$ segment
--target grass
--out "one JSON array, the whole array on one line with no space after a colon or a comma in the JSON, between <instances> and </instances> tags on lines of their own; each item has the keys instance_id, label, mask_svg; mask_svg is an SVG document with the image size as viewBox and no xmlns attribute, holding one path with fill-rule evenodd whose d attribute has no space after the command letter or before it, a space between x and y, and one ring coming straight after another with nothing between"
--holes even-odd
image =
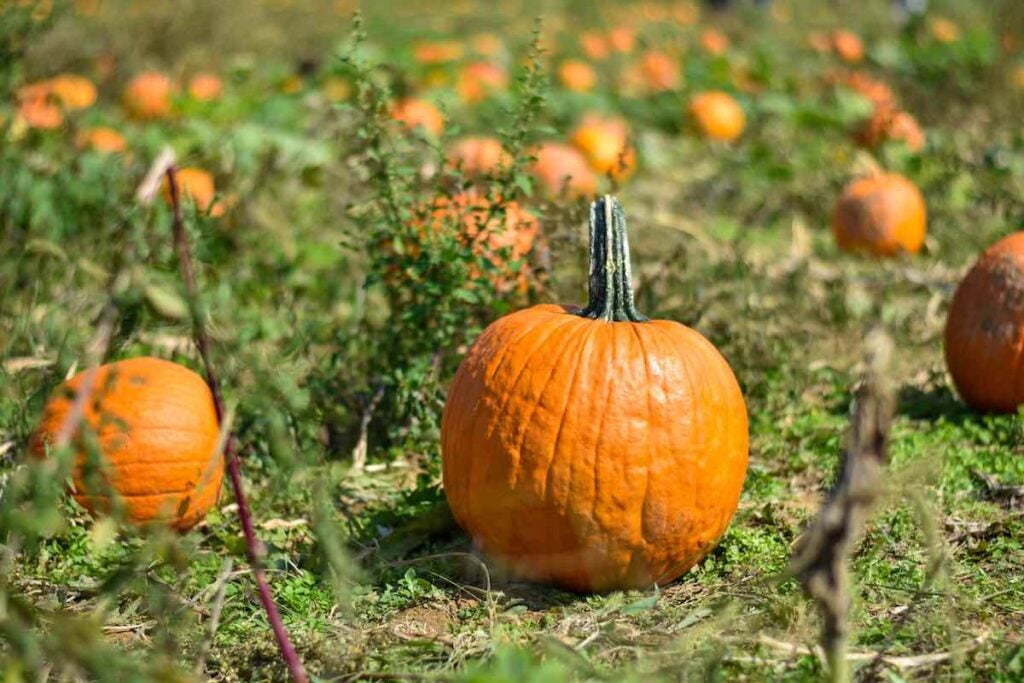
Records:
<instances>
[{"instance_id":1,"label":"grass","mask_svg":"<svg viewBox=\"0 0 1024 683\"><path fill-rule=\"evenodd\" d=\"M57 135L6 132L0 147L0 358L0 443L4 443L5 531L33 528L24 547L4 545L4 599L26 604L24 638L11 607L0 607L0 668L11 681L27 679L35 661L68 662L72 676L100 678L105 655L140 679L191 669L207 632L225 559L233 560L203 676L223 681L280 680L284 673L250 578L230 494L196 531L181 538L94 522L68 498L46 501L21 453L48 392L84 357L110 273L132 245L113 355L157 354L197 367L187 325L153 290L179 297L165 206L141 207L130 198L147 162L168 143L188 162L208 166L236 204L224 220L191 214L189 221L215 346L243 450L244 468L275 597L307 668L325 680L816 680L825 672L813 650L818 619L793 580L780 580L793 546L834 478L866 331L881 324L896 340L893 378L900 389L886 493L855 559L854 652L884 655L878 677L1009 682L1024 677L1024 518L1020 498L1000 497L991 485L1024 486L1021 417L974 415L961 404L945 373L941 344L945 308L964 269L983 247L1024 224L1024 141L1018 132L1021 95L995 84L1020 57L996 57L997 14L952 1L941 7L962 22L968 38L949 49L882 30L872 42L870 68L890 81L930 134L926 152L915 156L896 144L878 152L879 161L916 179L927 199L931 223L924 255L885 262L838 253L827 230L831 205L860 158L847 133L865 103L817 86L830 63L800 51L800 36L826 13L790 2L794 21L764 28L753 14L723 19L738 45L732 58L762 77L763 92L740 94L751 123L739 146L710 145L679 129L684 93L637 99L548 91L535 135L565 132L582 107L601 106L629 112L643 166L618 193L629 215L639 308L693 326L721 348L742 383L751 418L751 461L740 509L717 549L679 581L657 589L588 597L515 581L478 557L443 505L434 400L451 375L425 380L421 364L386 368L390 396L369 431L370 462L363 472L348 468L360 410L371 388L358 373L378 366L387 336L427 318L395 322L381 282L363 286L377 255L362 230L377 214L358 136L367 123L360 105L331 105L309 83L300 97L280 93L275 85L292 50L266 37L269 64L225 51L226 101L167 123L126 124L133 156L124 163L74 151ZM578 302L584 297L583 206L534 201L543 218L549 267L528 300ZM444 309L465 328L446 318L426 338L472 338L481 325L525 302L512 294ZM453 26L389 27L371 11L366 54L395 54L399 69L414 69L404 52L410 33L445 35ZM70 36L103 34L113 18L67 19L42 36L69 66L84 58ZM513 96L469 110L441 92L462 131L491 130L523 105ZM727 63L698 57L687 62L687 90L728 81ZM414 141L395 152L408 174L408 206L424 188L414 170L435 151ZM881 10L825 19L869 32ZM530 25L509 23L509 48L525 55ZM570 50L565 15L553 11L547 28ZM30 52L17 75L38 74L44 63ZM493 17L452 18L483 31ZM86 115L121 123L112 105ZM317 50L332 44L317 26ZM84 644L59 648L70 633Z\"/></svg>"}]
</instances>

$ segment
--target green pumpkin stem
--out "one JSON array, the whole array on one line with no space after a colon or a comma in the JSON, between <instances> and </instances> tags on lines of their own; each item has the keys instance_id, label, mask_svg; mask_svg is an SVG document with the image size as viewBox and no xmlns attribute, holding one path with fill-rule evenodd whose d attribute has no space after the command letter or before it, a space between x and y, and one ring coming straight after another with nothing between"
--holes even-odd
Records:
<instances>
[{"instance_id":1,"label":"green pumpkin stem","mask_svg":"<svg viewBox=\"0 0 1024 683\"><path fill-rule=\"evenodd\" d=\"M588 306L578 314L587 318L612 322L644 322L649 319L637 311L635 307L631 279L631 270L625 214L621 204L609 194L591 204L590 224L589 295Z\"/></svg>"}]
</instances>

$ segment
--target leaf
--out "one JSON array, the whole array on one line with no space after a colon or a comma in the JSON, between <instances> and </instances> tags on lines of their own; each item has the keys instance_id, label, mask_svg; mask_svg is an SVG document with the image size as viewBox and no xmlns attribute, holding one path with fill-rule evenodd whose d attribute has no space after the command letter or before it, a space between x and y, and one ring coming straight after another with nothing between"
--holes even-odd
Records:
<instances>
[{"instance_id":1,"label":"leaf","mask_svg":"<svg viewBox=\"0 0 1024 683\"><path fill-rule=\"evenodd\" d=\"M68 257L63 249L55 243L41 238L36 238L28 241L25 246L25 251L39 254L52 256L57 258L62 261L67 261Z\"/></svg>"},{"instance_id":2,"label":"leaf","mask_svg":"<svg viewBox=\"0 0 1024 683\"><path fill-rule=\"evenodd\" d=\"M153 284L147 284L144 288L144 295L147 302L157 315L170 320L180 320L189 316L189 308L186 302L175 292Z\"/></svg>"}]
</instances>

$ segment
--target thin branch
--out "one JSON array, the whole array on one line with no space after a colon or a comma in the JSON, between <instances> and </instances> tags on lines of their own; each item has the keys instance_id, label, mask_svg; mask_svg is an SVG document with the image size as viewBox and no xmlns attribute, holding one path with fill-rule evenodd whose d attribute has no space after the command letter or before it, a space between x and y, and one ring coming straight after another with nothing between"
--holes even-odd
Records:
<instances>
[{"instance_id":1,"label":"thin branch","mask_svg":"<svg viewBox=\"0 0 1024 683\"><path fill-rule=\"evenodd\" d=\"M256 535L250 509L244 491L240 465L236 452L234 435L229 433L224 450L224 456L240 519L253 576L257 584L261 603L266 613L283 659L294 683L306 683L308 679L302 664L286 630L266 579L262 566L263 547ZM199 295L191 259L190 251L181 208L179 189L175 175L175 167L169 166L166 173L173 215L173 237L178 257L179 267L188 298L192 315L194 341L204 367L207 382L212 393L218 420L222 422L224 415L224 404L218 378L210 358L210 342L201 313L198 309Z\"/></svg>"},{"instance_id":2,"label":"thin branch","mask_svg":"<svg viewBox=\"0 0 1024 683\"><path fill-rule=\"evenodd\" d=\"M799 541L787 573L799 577L807 594L817 602L822 616L821 644L827 658L832 683L845 683L852 679L846 652L849 634L848 615L850 604L848 570L849 559L861 537L868 516L883 487L883 471L887 458L886 449L894 407L893 392L886 374L893 343L884 333L874 332L866 340L866 368L863 382L857 393L855 408L843 453L839 479L823 505L816 520Z\"/></svg>"},{"instance_id":3,"label":"thin branch","mask_svg":"<svg viewBox=\"0 0 1024 683\"><path fill-rule=\"evenodd\" d=\"M205 662L214 638L218 629L228 582L232 575L232 561L230 557L223 561L221 572L215 582L214 587L214 595L207 633L201 645L194 667L194 673L201 675L205 666Z\"/></svg>"}]
</instances>

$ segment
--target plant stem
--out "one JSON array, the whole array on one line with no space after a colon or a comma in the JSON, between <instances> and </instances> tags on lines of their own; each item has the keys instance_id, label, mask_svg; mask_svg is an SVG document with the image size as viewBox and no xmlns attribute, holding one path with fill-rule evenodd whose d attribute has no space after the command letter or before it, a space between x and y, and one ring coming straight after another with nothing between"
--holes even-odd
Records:
<instances>
[{"instance_id":1,"label":"plant stem","mask_svg":"<svg viewBox=\"0 0 1024 683\"><path fill-rule=\"evenodd\" d=\"M649 319L638 312L635 307L631 278L631 269L625 216L621 204L609 194L592 203L590 217L589 299L587 307L577 314L584 317L612 322L644 322Z\"/></svg>"},{"instance_id":2,"label":"plant stem","mask_svg":"<svg viewBox=\"0 0 1024 683\"><path fill-rule=\"evenodd\" d=\"M251 513L244 491L240 465L236 452L233 434L229 433L224 449L224 456L240 519L253 576L257 584L261 603L273 631L279 650L294 683L306 683L308 679L302 664L286 630L266 579L262 566L262 545L256 536ZM181 274L184 282L192 314L193 338L203 364L207 382L212 393L218 422L222 422L224 414L224 405L219 381L209 356L209 338L198 305L198 291L181 209L179 190L175 175L175 168L172 164L166 172L170 193L173 216L173 236Z\"/></svg>"}]
</instances>

